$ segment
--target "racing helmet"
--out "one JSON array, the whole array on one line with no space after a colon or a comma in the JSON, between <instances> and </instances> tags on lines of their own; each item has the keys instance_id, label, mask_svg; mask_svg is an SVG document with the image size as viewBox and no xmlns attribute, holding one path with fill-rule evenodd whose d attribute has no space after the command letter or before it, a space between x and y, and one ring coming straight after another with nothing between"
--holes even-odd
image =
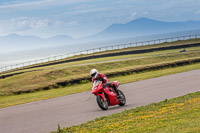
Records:
<instances>
[{"instance_id":1,"label":"racing helmet","mask_svg":"<svg viewBox=\"0 0 200 133\"><path fill-rule=\"evenodd\" d=\"M92 69L90 72L91 77L93 78L97 78L98 72L96 69Z\"/></svg>"}]
</instances>

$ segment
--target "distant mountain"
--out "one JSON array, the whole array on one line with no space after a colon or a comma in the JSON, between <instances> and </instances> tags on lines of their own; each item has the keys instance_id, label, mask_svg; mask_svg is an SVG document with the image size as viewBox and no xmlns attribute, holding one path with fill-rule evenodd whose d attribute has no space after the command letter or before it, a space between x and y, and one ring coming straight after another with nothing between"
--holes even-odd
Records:
<instances>
[{"instance_id":1,"label":"distant mountain","mask_svg":"<svg viewBox=\"0 0 200 133\"><path fill-rule=\"evenodd\" d=\"M49 47L55 47L57 46L66 44L73 40L74 39L66 35L59 35L48 38L42 38L35 36L24 36L16 34L10 34L6 36L0 36L0 51L1 53L9 51L12 49L12 51L26 50L31 49L35 49Z\"/></svg>"},{"instance_id":2,"label":"distant mountain","mask_svg":"<svg viewBox=\"0 0 200 133\"><path fill-rule=\"evenodd\" d=\"M200 21L194 21L176 22L167 22L159 21L151 19L145 18L140 18L129 22L125 24L113 24L107 28L103 31L94 35L89 37L89 38L98 39L120 38L129 37L141 36L155 34L162 33L166 33L182 31L195 30L200 29Z\"/></svg>"},{"instance_id":3,"label":"distant mountain","mask_svg":"<svg viewBox=\"0 0 200 133\"><path fill-rule=\"evenodd\" d=\"M58 42L56 43L61 42L71 41L74 39L72 37L65 35L56 35L58 36L49 37L51 38L46 38L46 40L53 42Z\"/></svg>"},{"instance_id":4,"label":"distant mountain","mask_svg":"<svg viewBox=\"0 0 200 133\"><path fill-rule=\"evenodd\" d=\"M23 36L13 33L5 36L1 36L0 39L17 39L15 40L20 39L42 39L40 37L34 36Z\"/></svg>"},{"instance_id":5,"label":"distant mountain","mask_svg":"<svg viewBox=\"0 0 200 133\"><path fill-rule=\"evenodd\" d=\"M73 38L69 36L65 35L58 35L47 38L42 38L35 36L26 36L28 35L24 36L16 34L12 33L14 34L10 34L6 36L0 36L0 39L3 40L8 40L6 41L10 40L14 40L18 41L16 40L24 41L28 40L29 41L40 41L44 40L42 41L46 40L57 41L68 40L72 40Z\"/></svg>"}]
</instances>

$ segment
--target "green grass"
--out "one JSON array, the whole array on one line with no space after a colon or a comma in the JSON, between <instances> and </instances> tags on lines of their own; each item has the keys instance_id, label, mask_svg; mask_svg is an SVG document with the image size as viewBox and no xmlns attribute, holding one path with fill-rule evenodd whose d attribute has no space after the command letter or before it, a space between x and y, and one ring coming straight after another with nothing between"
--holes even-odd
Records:
<instances>
[{"instance_id":1,"label":"green grass","mask_svg":"<svg viewBox=\"0 0 200 133\"><path fill-rule=\"evenodd\" d=\"M37 101L51 98L63 96L72 94L77 93L83 92L91 90L91 83L85 83L83 84L77 84L70 86L62 87L58 89L45 90L31 93L17 95L5 96L0 96L0 108L2 108L15 105ZM123 76L119 76L112 78L109 79L112 81L117 80L122 84L133 82L146 79L158 77L173 74L188 71L198 69L200 69L200 63L198 64L194 64L180 67L163 69L164 70L150 71L144 72L142 73L129 75Z\"/></svg>"},{"instance_id":2,"label":"green grass","mask_svg":"<svg viewBox=\"0 0 200 133\"><path fill-rule=\"evenodd\" d=\"M0 80L0 96L6 96L15 94L15 92L24 91L34 91L47 86L51 86L57 83L57 82L61 82L74 79L87 77L89 76L89 72L92 68L96 68L99 72L107 74L108 73L113 73L119 71L123 71L125 72L131 69L143 67L147 65L149 66L150 65L160 63L165 63L173 61L177 61L179 60L193 58L200 57L200 51L194 51L192 52L178 53L167 55L154 56L135 59L130 59L122 61L109 62L105 63L94 64L82 66L76 66L63 68L59 68L51 70L45 70L36 72L32 72L19 75Z\"/></svg>"},{"instance_id":3,"label":"green grass","mask_svg":"<svg viewBox=\"0 0 200 133\"><path fill-rule=\"evenodd\" d=\"M151 132L156 133L198 133L200 132L200 92L195 92L197 93L192 93L185 96L180 97L167 100L157 103L155 103L133 109L126 110L120 113L113 114L108 116L97 118L95 120L76 126L69 127L61 129L58 125L58 130L51 133L71 133L75 132L80 133L86 133L90 132L95 133L103 132L116 133L147 133Z\"/></svg>"}]
</instances>

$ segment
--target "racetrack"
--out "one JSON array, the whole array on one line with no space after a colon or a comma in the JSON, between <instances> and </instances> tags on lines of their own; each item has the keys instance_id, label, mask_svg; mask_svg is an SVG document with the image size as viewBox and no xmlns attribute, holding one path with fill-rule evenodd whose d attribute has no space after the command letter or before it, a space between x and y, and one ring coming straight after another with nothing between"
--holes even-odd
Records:
<instances>
[{"instance_id":1,"label":"racetrack","mask_svg":"<svg viewBox=\"0 0 200 133\"><path fill-rule=\"evenodd\" d=\"M124 93L127 100L127 104L123 107L115 106L110 108L106 111L102 111L98 106L96 102L96 97L89 92L80 93L57 98L30 103L6 108L0 109L0 133L43 133L52 131L57 129L57 125L59 124L63 127L79 124L91 120L95 119L96 117L105 116L114 113L119 112L126 109L134 108L138 106L145 105L154 102L158 102L163 100L172 98L198 91L200 91L200 81L199 83L200 75L200 69L196 70L167 76L151 79L136 82L122 85L121 84L120 88Z\"/></svg>"}]
</instances>

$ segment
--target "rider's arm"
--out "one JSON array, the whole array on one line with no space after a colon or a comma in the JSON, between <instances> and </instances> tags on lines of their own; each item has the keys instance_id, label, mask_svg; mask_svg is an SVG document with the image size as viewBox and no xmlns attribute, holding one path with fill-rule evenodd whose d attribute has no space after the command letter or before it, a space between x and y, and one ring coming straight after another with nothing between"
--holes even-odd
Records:
<instances>
[{"instance_id":1,"label":"rider's arm","mask_svg":"<svg viewBox=\"0 0 200 133\"><path fill-rule=\"evenodd\" d=\"M109 81L109 80L106 75L103 74L103 81L104 83L108 83Z\"/></svg>"},{"instance_id":2,"label":"rider's arm","mask_svg":"<svg viewBox=\"0 0 200 133\"><path fill-rule=\"evenodd\" d=\"M93 77L92 79L92 83L94 83L95 79Z\"/></svg>"}]
</instances>

